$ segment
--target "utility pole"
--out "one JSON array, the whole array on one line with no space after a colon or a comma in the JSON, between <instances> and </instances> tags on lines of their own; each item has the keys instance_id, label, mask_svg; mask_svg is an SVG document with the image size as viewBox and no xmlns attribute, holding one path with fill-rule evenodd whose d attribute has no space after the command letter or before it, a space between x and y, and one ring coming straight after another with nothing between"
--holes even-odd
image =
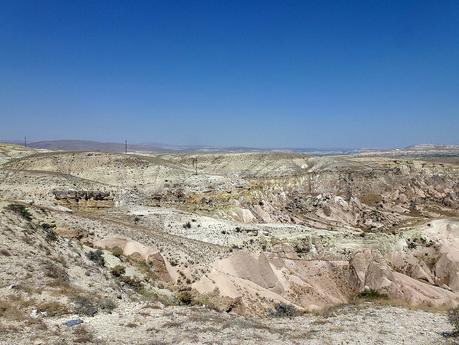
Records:
<instances>
[{"instance_id":1,"label":"utility pole","mask_svg":"<svg viewBox=\"0 0 459 345\"><path fill-rule=\"evenodd\" d=\"M312 195L313 186L313 182L314 172L310 172L308 175L308 184L309 194Z\"/></svg>"},{"instance_id":2,"label":"utility pole","mask_svg":"<svg viewBox=\"0 0 459 345\"><path fill-rule=\"evenodd\" d=\"M127 140L125 140L125 155L126 153L127 155L128 149L127 146L128 148L127 144Z\"/></svg>"},{"instance_id":3,"label":"utility pole","mask_svg":"<svg viewBox=\"0 0 459 345\"><path fill-rule=\"evenodd\" d=\"M27 147L27 138L28 137L24 136L24 146Z\"/></svg>"},{"instance_id":4,"label":"utility pole","mask_svg":"<svg viewBox=\"0 0 459 345\"><path fill-rule=\"evenodd\" d=\"M351 172L348 172L347 178L346 181L347 182L346 187L346 193L347 201L349 202L351 200L352 196L352 181L353 181L352 177Z\"/></svg>"},{"instance_id":5,"label":"utility pole","mask_svg":"<svg viewBox=\"0 0 459 345\"><path fill-rule=\"evenodd\" d=\"M195 175L198 175L198 170L197 161L197 157L193 157L195 158L192 158L192 164L195 168Z\"/></svg>"}]
</instances>

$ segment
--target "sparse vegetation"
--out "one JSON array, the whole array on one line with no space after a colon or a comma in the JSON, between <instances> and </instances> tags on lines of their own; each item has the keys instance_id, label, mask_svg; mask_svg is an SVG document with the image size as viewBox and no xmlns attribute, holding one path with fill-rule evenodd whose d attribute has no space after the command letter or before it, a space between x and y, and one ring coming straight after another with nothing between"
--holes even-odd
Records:
<instances>
[{"instance_id":1,"label":"sparse vegetation","mask_svg":"<svg viewBox=\"0 0 459 345\"><path fill-rule=\"evenodd\" d=\"M123 254L123 249L117 246L116 246L112 248L111 251L114 256L120 258Z\"/></svg>"},{"instance_id":2,"label":"sparse vegetation","mask_svg":"<svg viewBox=\"0 0 459 345\"><path fill-rule=\"evenodd\" d=\"M94 335L86 325L78 325L73 331L74 338L73 341L75 343L92 343L94 339Z\"/></svg>"},{"instance_id":3,"label":"sparse vegetation","mask_svg":"<svg viewBox=\"0 0 459 345\"><path fill-rule=\"evenodd\" d=\"M24 300L17 296L6 296L0 300L0 319L4 320L21 321L27 318L27 316L22 307L24 306Z\"/></svg>"},{"instance_id":4,"label":"sparse vegetation","mask_svg":"<svg viewBox=\"0 0 459 345\"><path fill-rule=\"evenodd\" d=\"M183 290L185 291L179 291L177 294L177 298L180 304L185 305L191 305L193 301L193 298L191 292L187 290Z\"/></svg>"},{"instance_id":5,"label":"sparse vegetation","mask_svg":"<svg viewBox=\"0 0 459 345\"><path fill-rule=\"evenodd\" d=\"M459 306L456 306L456 307L448 311L448 319L453 328L452 336L459 337Z\"/></svg>"},{"instance_id":6,"label":"sparse vegetation","mask_svg":"<svg viewBox=\"0 0 459 345\"><path fill-rule=\"evenodd\" d=\"M102 311L107 313L111 313L117 306L115 302L111 299L106 297L101 297L97 295L88 295L83 292L75 295L70 299L74 305L73 312L80 315L90 316L94 316L97 312Z\"/></svg>"},{"instance_id":7,"label":"sparse vegetation","mask_svg":"<svg viewBox=\"0 0 459 345\"><path fill-rule=\"evenodd\" d=\"M124 266L120 265L115 265L110 271L112 275L116 277L120 277L125 274L126 271Z\"/></svg>"},{"instance_id":8,"label":"sparse vegetation","mask_svg":"<svg viewBox=\"0 0 459 345\"><path fill-rule=\"evenodd\" d=\"M127 285L133 289L137 292L139 292L142 290L143 286L141 280L135 277L125 276L121 276L120 278L122 282L123 282Z\"/></svg>"},{"instance_id":9,"label":"sparse vegetation","mask_svg":"<svg viewBox=\"0 0 459 345\"><path fill-rule=\"evenodd\" d=\"M112 300L108 298L102 298L99 302L98 304L100 309L108 313L112 313L113 310L117 307L116 303Z\"/></svg>"},{"instance_id":10,"label":"sparse vegetation","mask_svg":"<svg viewBox=\"0 0 459 345\"><path fill-rule=\"evenodd\" d=\"M378 290L370 289L365 289L365 290L361 292L356 296L359 298L369 300L383 299L387 299L388 296L377 291Z\"/></svg>"},{"instance_id":11,"label":"sparse vegetation","mask_svg":"<svg viewBox=\"0 0 459 345\"><path fill-rule=\"evenodd\" d=\"M54 231L55 225L51 225L47 223L42 223L41 226L46 235L46 239L48 242L52 242L57 241L58 238L55 232Z\"/></svg>"},{"instance_id":12,"label":"sparse vegetation","mask_svg":"<svg viewBox=\"0 0 459 345\"><path fill-rule=\"evenodd\" d=\"M103 256L103 252L99 249L98 249L94 251L90 251L86 254L88 258L88 259L96 263L101 266L103 266L105 265L105 261Z\"/></svg>"},{"instance_id":13,"label":"sparse vegetation","mask_svg":"<svg viewBox=\"0 0 459 345\"><path fill-rule=\"evenodd\" d=\"M297 308L292 305L284 303L278 303L274 305L274 309L270 312L271 316L276 317L293 317L298 315L299 313L297 309Z\"/></svg>"},{"instance_id":14,"label":"sparse vegetation","mask_svg":"<svg viewBox=\"0 0 459 345\"><path fill-rule=\"evenodd\" d=\"M73 298L72 301L74 304L74 312L79 315L91 316L91 317L95 315L98 311L97 307L90 298L82 295L78 295Z\"/></svg>"},{"instance_id":15,"label":"sparse vegetation","mask_svg":"<svg viewBox=\"0 0 459 345\"><path fill-rule=\"evenodd\" d=\"M310 246L306 239L303 239L296 241L293 245L295 252L299 254L304 254L309 252L310 250Z\"/></svg>"},{"instance_id":16,"label":"sparse vegetation","mask_svg":"<svg viewBox=\"0 0 459 345\"><path fill-rule=\"evenodd\" d=\"M10 204L5 208L7 209L14 212L19 215L23 218L28 221L30 221L32 220L32 216L28 209L24 205L20 204Z\"/></svg>"},{"instance_id":17,"label":"sparse vegetation","mask_svg":"<svg viewBox=\"0 0 459 345\"><path fill-rule=\"evenodd\" d=\"M174 169L181 169L181 157L171 153L158 157L96 153L83 153L85 161L91 161L86 170L80 169L79 153L59 153L56 164L60 171L71 171L73 176L66 174L49 175L58 182L49 184L49 190L62 187L67 198L54 201L74 212L51 206L50 194L43 199L43 187L33 186L32 171L27 171L27 181L16 180L12 185L30 189L8 194L6 184L3 205L8 205L18 194L31 204L18 201L13 212L0 208L0 229L3 294L17 296L0 299L0 332L18 324L19 337L8 334L5 342L19 343L31 333L30 342L108 343L117 342L145 343L160 338L169 343L176 340L178 332L184 332L184 342L223 342L213 334L224 331L224 341L241 342L244 337L255 343L289 342L310 340L351 341L353 327L365 328L365 332L355 332L363 338L382 320L386 321L371 340L377 341L392 331L391 324L401 320L396 330L414 343L438 339L442 330L458 332L457 309L450 312L451 327L447 324L444 306L436 306L439 301L451 302L454 294L449 262L453 256L441 256L454 246L444 247L444 239L453 241L450 232L456 228L457 219L433 219L425 204L438 204L448 210L458 199L453 192L457 182L446 182L455 171L437 168L416 174L414 162L401 176L388 160L379 165L377 155L367 161L364 155L336 161L334 157L312 159L294 154L286 169L274 159L272 166L265 170L263 160L234 153L227 162L224 154L208 154L205 170L208 175L188 180L187 172L175 175ZM110 175L104 185L98 176L105 167L89 172L98 161L122 172L125 158L130 160L129 173ZM92 198L86 188L110 190L118 207ZM348 167L354 176L353 199L346 203L347 185L338 183ZM388 296L383 294L386 290L367 290L357 295L353 286L365 286L386 279ZM408 216L410 199L416 199L418 208L426 215L422 220ZM431 311L419 312L420 305L409 306L407 300L431 304L433 308L443 308L441 315ZM370 191L384 196L384 201L366 200L373 208L362 202L362 196ZM39 168L42 153L20 160ZM174 175L169 187L158 184L164 171ZM85 326L63 326L61 322L81 318ZM160 195L162 209L149 202L152 192ZM323 310L337 303L351 303L330 311L326 318ZM47 171L40 171L40 183L47 183ZM308 175L313 176L314 187L307 189ZM169 158L174 162L166 169L160 168ZM46 162L58 153L46 152ZM175 192L183 186L186 191L181 197ZM137 161L143 161L141 173L137 172ZM438 171L439 183L429 178ZM116 309L114 315L98 315ZM409 295L392 293L409 290ZM250 166L238 161L250 159ZM360 169L352 169L356 159ZM157 171L148 165L153 160ZM221 155L216 164L209 163Z\"/></svg>"},{"instance_id":18,"label":"sparse vegetation","mask_svg":"<svg viewBox=\"0 0 459 345\"><path fill-rule=\"evenodd\" d=\"M69 276L64 268L60 267L52 262L46 262L43 268L46 277L52 278L63 283L65 283L69 282Z\"/></svg>"},{"instance_id":19,"label":"sparse vegetation","mask_svg":"<svg viewBox=\"0 0 459 345\"><path fill-rule=\"evenodd\" d=\"M54 301L48 301L50 302L45 302L38 305L37 308L39 312L46 312L48 316L54 317L57 316L61 316L69 313L70 311L68 307L64 304L60 302Z\"/></svg>"}]
</instances>

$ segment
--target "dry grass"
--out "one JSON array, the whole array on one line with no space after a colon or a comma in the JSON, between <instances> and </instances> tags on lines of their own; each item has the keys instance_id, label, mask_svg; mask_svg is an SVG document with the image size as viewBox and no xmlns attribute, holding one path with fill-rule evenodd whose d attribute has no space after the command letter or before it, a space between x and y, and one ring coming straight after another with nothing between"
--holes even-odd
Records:
<instances>
[{"instance_id":1,"label":"dry grass","mask_svg":"<svg viewBox=\"0 0 459 345\"><path fill-rule=\"evenodd\" d=\"M74 343L92 343L94 339L94 336L92 331L85 325L79 325L73 330L73 334L74 338L73 339Z\"/></svg>"},{"instance_id":2,"label":"dry grass","mask_svg":"<svg viewBox=\"0 0 459 345\"><path fill-rule=\"evenodd\" d=\"M31 300L27 300L20 296L11 295L0 299L0 318L3 319L13 321L21 321L25 320L29 317L26 312L25 309L31 306Z\"/></svg>"},{"instance_id":3,"label":"dry grass","mask_svg":"<svg viewBox=\"0 0 459 345\"><path fill-rule=\"evenodd\" d=\"M382 299L371 301L375 306L385 306L398 307L410 310L418 310L427 312L444 314L449 310L450 306L448 305L439 305L429 304L415 305L403 300L397 299L388 298L386 299ZM368 303L368 301L360 301L358 300L353 302L357 305L361 304Z\"/></svg>"},{"instance_id":4,"label":"dry grass","mask_svg":"<svg viewBox=\"0 0 459 345\"><path fill-rule=\"evenodd\" d=\"M61 267L57 265L52 262L46 262L43 266L43 270L45 274L45 276L54 279L56 282L56 284L61 284L68 283L69 281L69 277L65 269L66 268Z\"/></svg>"},{"instance_id":5,"label":"dry grass","mask_svg":"<svg viewBox=\"0 0 459 345\"><path fill-rule=\"evenodd\" d=\"M0 322L0 334L5 335L9 333L16 334L20 333L21 331L22 330L18 327L13 325L7 325Z\"/></svg>"},{"instance_id":6,"label":"dry grass","mask_svg":"<svg viewBox=\"0 0 459 345\"><path fill-rule=\"evenodd\" d=\"M68 307L60 302L56 301L38 302L32 298L27 299L20 295L10 295L0 300L0 318L7 320L15 321L34 320L29 317L30 308L35 307L38 312L46 312L48 316L54 317L55 316L61 316L70 313L70 311Z\"/></svg>"},{"instance_id":7,"label":"dry grass","mask_svg":"<svg viewBox=\"0 0 459 345\"><path fill-rule=\"evenodd\" d=\"M37 305L37 310L41 312L46 312L48 316L52 317L65 315L70 313L71 312L67 306L59 302L55 301L51 301L49 302L45 302Z\"/></svg>"},{"instance_id":8,"label":"dry grass","mask_svg":"<svg viewBox=\"0 0 459 345\"><path fill-rule=\"evenodd\" d=\"M162 326L164 328L176 328L181 326L182 324L182 322L178 321L169 321L165 322Z\"/></svg>"},{"instance_id":9,"label":"dry grass","mask_svg":"<svg viewBox=\"0 0 459 345\"><path fill-rule=\"evenodd\" d=\"M265 330L271 332L272 328L266 325L254 320L247 318L238 318L234 319L228 320L222 324L222 329L232 328L243 329L252 329Z\"/></svg>"}]
</instances>

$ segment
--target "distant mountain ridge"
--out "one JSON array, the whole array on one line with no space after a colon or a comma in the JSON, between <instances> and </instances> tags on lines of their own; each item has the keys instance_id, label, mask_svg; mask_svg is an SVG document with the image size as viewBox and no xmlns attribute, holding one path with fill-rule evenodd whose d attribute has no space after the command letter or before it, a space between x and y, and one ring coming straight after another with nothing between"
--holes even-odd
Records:
<instances>
[{"instance_id":1,"label":"distant mountain ridge","mask_svg":"<svg viewBox=\"0 0 459 345\"><path fill-rule=\"evenodd\" d=\"M200 145L173 145L157 143L131 144L128 143L128 151L147 151L162 152L179 151L188 152L193 151L206 152L229 151L241 152L242 151L280 151L301 152L329 154L332 153L346 153L353 152L354 150L335 148L328 149L314 148L262 148L235 146L231 147L219 147ZM87 140L50 140L48 141L41 141L29 143L29 147L52 150L77 151L123 152L125 151L125 143L102 142Z\"/></svg>"},{"instance_id":2,"label":"distant mountain ridge","mask_svg":"<svg viewBox=\"0 0 459 345\"><path fill-rule=\"evenodd\" d=\"M196 152L257 152L293 152L320 155L347 154L376 154L380 153L403 154L427 154L436 153L441 154L446 153L458 154L459 150L459 145L423 144L414 145L401 148L381 149L371 149L361 148L357 149L335 148L280 148L276 147L268 148L264 148L237 146L220 147L201 145L174 145L158 143L150 143L128 144L128 152ZM82 140L64 139L62 140L47 140L28 143L28 147L40 149L70 151L85 151L108 152L116 153L125 151L125 143L103 142L88 140ZM23 145L23 142L17 141L4 141L2 142Z\"/></svg>"}]
</instances>

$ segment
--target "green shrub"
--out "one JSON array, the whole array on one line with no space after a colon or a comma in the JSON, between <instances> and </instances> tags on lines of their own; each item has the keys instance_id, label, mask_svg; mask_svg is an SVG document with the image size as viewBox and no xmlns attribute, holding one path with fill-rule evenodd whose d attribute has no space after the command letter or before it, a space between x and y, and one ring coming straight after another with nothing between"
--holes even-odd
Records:
<instances>
[{"instance_id":1,"label":"green shrub","mask_svg":"<svg viewBox=\"0 0 459 345\"><path fill-rule=\"evenodd\" d=\"M110 272L111 272L112 275L116 277L120 277L125 274L125 267L121 265L117 265L113 267Z\"/></svg>"},{"instance_id":2,"label":"green shrub","mask_svg":"<svg viewBox=\"0 0 459 345\"><path fill-rule=\"evenodd\" d=\"M71 299L74 304L73 312L80 315L90 316L94 316L100 310L105 312L110 313L116 308L116 305L111 299L102 297L96 295L92 296L83 295L79 294Z\"/></svg>"},{"instance_id":3,"label":"green shrub","mask_svg":"<svg viewBox=\"0 0 459 345\"><path fill-rule=\"evenodd\" d=\"M359 298L372 300L377 299L383 299L387 298L387 295L381 293L376 290L372 289L367 289L361 292L357 295Z\"/></svg>"},{"instance_id":4,"label":"green shrub","mask_svg":"<svg viewBox=\"0 0 459 345\"><path fill-rule=\"evenodd\" d=\"M133 289L137 292L142 292L143 288L143 286L141 280L135 277L123 276L119 278L121 279L120 280Z\"/></svg>"},{"instance_id":5,"label":"green shrub","mask_svg":"<svg viewBox=\"0 0 459 345\"><path fill-rule=\"evenodd\" d=\"M271 311L271 316L276 317L293 317L298 315L298 310L292 305L291 305L284 303L278 303L274 305L274 310Z\"/></svg>"},{"instance_id":6,"label":"green shrub","mask_svg":"<svg viewBox=\"0 0 459 345\"><path fill-rule=\"evenodd\" d=\"M93 316L98 312L98 308L97 307L88 297L79 295L73 298L73 303L75 304L74 311L77 315Z\"/></svg>"},{"instance_id":7,"label":"green shrub","mask_svg":"<svg viewBox=\"0 0 459 345\"><path fill-rule=\"evenodd\" d=\"M104 298L98 303L99 307L99 308L108 313L111 313L116 307L117 306L115 302L112 300L108 298Z\"/></svg>"},{"instance_id":8,"label":"green shrub","mask_svg":"<svg viewBox=\"0 0 459 345\"><path fill-rule=\"evenodd\" d=\"M32 220L32 216L31 214L25 206L20 204L9 204L6 208L9 210L14 212L19 215L23 218L28 221L30 221Z\"/></svg>"},{"instance_id":9,"label":"green shrub","mask_svg":"<svg viewBox=\"0 0 459 345\"><path fill-rule=\"evenodd\" d=\"M42 222L41 227L44 231L46 235L46 239L48 242L52 242L57 240L58 238L55 232L54 231L55 225L51 225L47 223L43 223Z\"/></svg>"},{"instance_id":10,"label":"green shrub","mask_svg":"<svg viewBox=\"0 0 459 345\"><path fill-rule=\"evenodd\" d=\"M96 249L98 250L88 252L86 255L88 258L90 260L96 263L101 266L103 266L105 265L105 261L103 256L103 252L99 249Z\"/></svg>"},{"instance_id":11,"label":"green shrub","mask_svg":"<svg viewBox=\"0 0 459 345\"><path fill-rule=\"evenodd\" d=\"M60 267L57 265L51 262L47 262L44 266L44 272L47 277L52 278L59 281L63 283L65 283L69 282L69 276L64 268Z\"/></svg>"},{"instance_id":12,"label":"green shrub","mask_svg":"<svg viewBox=\"0 0 459 345\"><path fill-rule=\"evenodd\" d=\"M190 291L179 291L177 294L177 298L181 305L191 305L193 301L193 299L192 295Z\"/></svg>"},{"instance_id":13,"label":"green shrub","mask_svg":"<svg viewBox=\"0 0 459 345\"><path fill-rule=\"evenodd\" d=\"M117 246L116 246L112 248L111 251L113 255L119 258L123 255L123 249Z\"/></svg>"}]
</instances>

